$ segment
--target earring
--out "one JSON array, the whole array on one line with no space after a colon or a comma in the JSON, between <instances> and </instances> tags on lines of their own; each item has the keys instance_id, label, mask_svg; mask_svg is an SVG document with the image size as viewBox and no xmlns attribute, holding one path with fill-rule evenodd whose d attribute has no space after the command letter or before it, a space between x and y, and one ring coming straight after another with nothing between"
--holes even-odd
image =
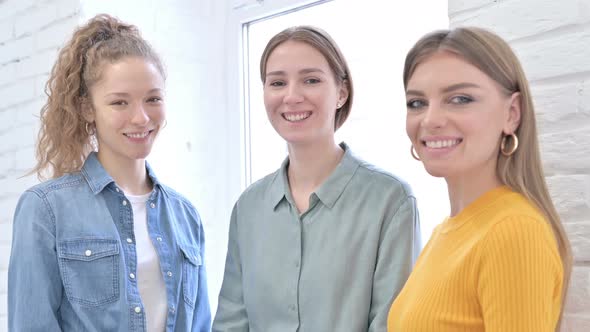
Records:
<instances>
[{"instance_id":1,"label":"earring","mask_svg":"<svg viewBox=\"0 0 590 332\"><path fill-rule=\"evenodd\" d=\"M338 102L337 105L337 109L340 109L342 106L341 102Z\"/></svg>"},{"instance_id":2,"label":"earring","mask_svg":"<svg viewBox=\"0 0 590 332\"><path fill-rule=\"evenodd\" d=\"M91 136L95 134L95 130L93 127L91 130L91 123L87 122L85 124L85 130L88 136Z\"/></svg>"},{"instance_id":3,"label":"earring","mask_svg":"<svg viewBox=\"0 0 590 332\"><path fill-rule=\"evenodd\" d=\"M87 122L85 124L85 130L89 137L89 143L92 149L92 151L97 152L98 150L98 141L96 135L96 129L91 123Z\"/></svg>"},{"instance_id":4,"label":"earring","mask_svg":"<svg viewBox=\"0 0 590 332\"><path fill-rule=\"evenodd\" d=\"M167 125L167 120L165 120L164 125L160 128L164 129Z\"/></svg>"},{"instance_id":5,"label":"earring","mask_svg":"<svg viewBox=\"0 0 590 332\"><path fill-rule=\"evenodd\" d=\"M421 160L418 156L417 153L414 148L412 144L411 147L410 151L413 158L418 161L422 161Z\"/></svg>"},{"instance_id":6,"label":"earring","mask_svg":"<svg viewBox=\"0 0 590 332\"><path fill-rule=\"evenodd\" d=\"M511 134L503 136L501 143L500 151L504 156L508 157L512 155L516 152L517 149L519 144L518 137L513 133L511 133ZM513 142L512 147L509 151L506 151L506 142L509 136L510 137L511 137Z\"/></svg>"}]
</instances>

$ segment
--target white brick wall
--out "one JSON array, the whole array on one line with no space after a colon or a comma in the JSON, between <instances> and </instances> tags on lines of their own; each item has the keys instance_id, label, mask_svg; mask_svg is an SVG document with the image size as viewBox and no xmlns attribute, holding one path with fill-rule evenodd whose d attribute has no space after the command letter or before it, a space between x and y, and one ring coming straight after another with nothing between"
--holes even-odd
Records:
<instances>
[{"instance_id":1,"label":"white brick wall","mask_svg":"<svg viewBox=\"0 0 590 332\"><path fill-rule=\"evenodd\" d=\"M531 84L537 111L543 161L549 187L556 206L562 218L572 244L575 261L562 331L590 331L590 60L590 0L521 0L517 1L503 0L449 0L449 13L451 26L474 25L491 29L507 39L520 57Z\"/></svg>"},{"instance_id":2,"label":"white brick wall","mask_svg":"<svg viewBox=\"0 0 590 332\"><path fill-rule=\"evenodd\" d=\"M67 0L6 0L0 2L0 101L0 177L0 252L0 331L6 331L7 325L6 309L7 274L12 228L12 218L18 198L25 189L36 182L35 177L21 178L34 164L34 143L38 126L38 115L44 99L43 87L56 55L57 50L78 22L79 5L77 1Z\"/></svg>"}]
</instances>

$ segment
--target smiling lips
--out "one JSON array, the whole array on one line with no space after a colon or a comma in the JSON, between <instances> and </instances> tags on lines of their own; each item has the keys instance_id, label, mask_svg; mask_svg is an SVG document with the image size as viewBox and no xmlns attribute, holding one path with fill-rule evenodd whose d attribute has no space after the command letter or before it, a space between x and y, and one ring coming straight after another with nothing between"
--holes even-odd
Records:
<instances>
[{"instance_id":1,"label":"smiling lips","mask_svg":"<svg viewBox=\"0 0 590 332\"><path fill-rule=\"evenodd\" d=\"M462 142L462 139L448 139L444 140L423 140L422 143L427 147L433 149L441 149L453 147L457 145Z\"/></svg>"},{"instance_id":2,"label":"smiling lips","mask_svg":"<svg viewBox=\"0 0 590 332\"><path fill-rule=\"evenodd\" d=\"M284 119L290 122L297 122L302 121L310 117L310 116L312 112L308 111L306 112L293 112L283 113L282 116Z\"/></svg>"},{"instance_id":3,"label":"smiling lips","mask_svg":"<svg viewBox=\"0 0 590 332\"><path fill-rule=\"evenodd\" d=\"M152 131L153 130L149 130L149 131L137 133L124 133L125 136L132 139L142 139L148 136Z\"/></svg>"}]
</instances>

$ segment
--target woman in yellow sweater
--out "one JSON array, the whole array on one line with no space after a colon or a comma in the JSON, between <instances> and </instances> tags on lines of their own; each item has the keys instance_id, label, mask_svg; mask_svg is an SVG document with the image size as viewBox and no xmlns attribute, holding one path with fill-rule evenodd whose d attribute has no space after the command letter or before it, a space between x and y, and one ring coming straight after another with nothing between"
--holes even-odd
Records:
<instances>
[{"instance_id":1,"label":"woman in yellow sweater","mask_svg":"<svg viewBox=\"0 0 590 332\"><path fill-rule=\"evenodd\" d=\"M571 255L568 241L547 189L540 160L533 105L528 84L520 63L507 43L493 33L477 28L459 28L449 31L437 31L424 36L407 54L404 72L407 103L407 133L412 143L412 155L422 162L430 175L446 178L452 214L435 229L403 289L391 307L388 318L388 331L503 331L533 332L554 331L558 327L571 267Z\"/></svg>"}]
</instances>

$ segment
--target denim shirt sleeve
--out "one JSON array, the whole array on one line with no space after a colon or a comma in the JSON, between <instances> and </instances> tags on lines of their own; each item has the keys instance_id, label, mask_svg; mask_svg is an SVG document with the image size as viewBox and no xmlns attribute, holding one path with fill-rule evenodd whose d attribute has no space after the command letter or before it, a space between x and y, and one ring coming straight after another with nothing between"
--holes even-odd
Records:
<instances>
[{"instance_id":1,"label":"denim shirt sleeve","mask_svg":"<svg viewBox=\"0 0 590 332\"><path fill-rule=\"evenodd\" d=\"M46 199L31 191L27 191L20 198L14 217L14 226L11 253L8 272L8 331L61 331L58 320L58 312L63 294L55 243L55 226L52 212Z\"/></svg>"},{"instance_id":2,"label":"denim shirt sleeve","mask_svg":"<svg viewBox=\"0 0 590 332\"><path fill-rule=\"evenodd\" d=\"M380 241L380 245L373 283L373 294L369 316L369 332L386 331L387 317L391 304L400 292L409 276L420 249L420 230L415 198L409 195L402 203L390 220L384 222ZM384 292L387 288L392 291Z\"/></svg>"},{"instance_id":3,"label":"denim shirt sleeve","mask_svg":"<svg viewBox=\"0 0 590 332\"><path fill-rule=\"evenodd\" d=\"M199 237L201 261L204 263L199 267L198 280L198 296L195 305L195 311L193 318L192 331L199 332L210 332L211 328L211 313L208 295L208 289L206 276L205 259L205 238L202 223L199 223Z\"/></svg>"},{"instance_id":4,"label":"denim shirt sleeve","mask_svg":"<svg viewBox=\"0 0 590 332\"><path fill-rule=\"evenodd\" d=\"M243 297L242 280L241 263L238 245L237 204L233 208L230 224L228 243L228 250L223 281L218 301L218 306L213 325L212 332L245 332L249 331L249 326L245 303Z\"/></svg>"}]
</instances>

